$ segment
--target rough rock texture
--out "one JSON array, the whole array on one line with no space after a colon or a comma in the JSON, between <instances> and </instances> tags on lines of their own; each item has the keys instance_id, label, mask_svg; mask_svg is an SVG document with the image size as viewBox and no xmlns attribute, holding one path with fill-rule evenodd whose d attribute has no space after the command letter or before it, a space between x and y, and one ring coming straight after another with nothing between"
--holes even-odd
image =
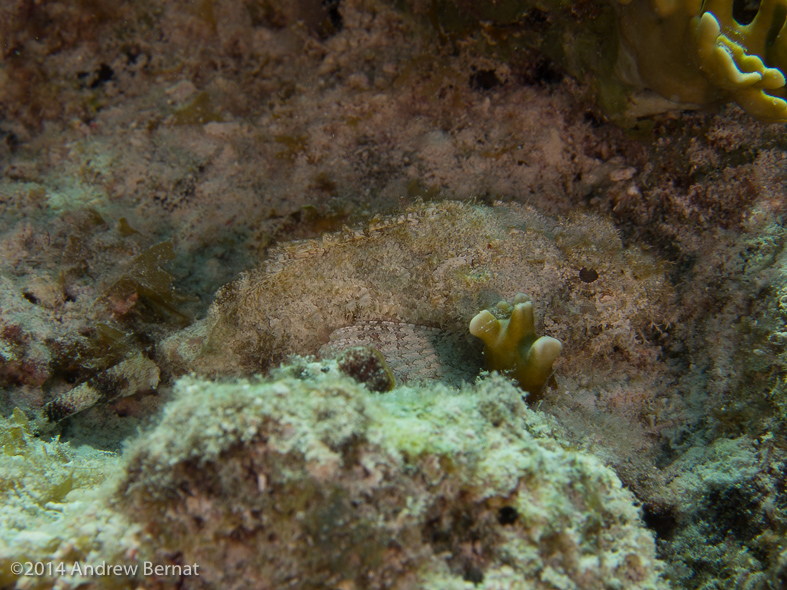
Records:
<instances>
[{"instance_id":1,"label":"rough rock texture","mask_svg":"<svg viewBox=\"0 0 787 590\"><path fill-rule=\"evenodd\" d=\"M646 509L646 516L660 537L660 554L669 560L668 574L674 584L682 588L700 589L716 587L720 584L735 588L781 588L787 580L787 497L785 493L787 455L778 440L768 436L758 439L742 436L734 438L720 438L707 447L692 448L666 470L668 483L660 493L659 501Z\"/></svg>"},{"instance_id":2,"label":"rough rock texture","mask_svg":"<svg viewBox=\"0 0 787 590\"><path fill-rule=\"evenodd\" d=\"M0 418L0 539L0 585L5 588L52 588L56 582L59 588L75 588L91 581L89 577L70 575L72 565L97 566L104 560L121 565L134 563L136 555L141 559L144 553L140 526L133 525L123 514L109 507L109 498L115 486L106 480L121 469L122 462L117 455L99 451L86 446L76 448L58 441L45 442L33 436L30 425L22 412L18 409L10 419ZM14 562L22 563L27 572L29 563L41 562L42 569L28 576L20 576L11 569ZM102 588L128 588L128 579L109 576L102 579ZM68 568L66 576L56 571L61 564Z\"/></svg>"},{"instance_id":3,"label":"rough rock texture","mask_svg":"<svg viewBox=\"0 0 787 590\"><path fill-rule=\"evenodd\" d=\"M613 113L625 96L604 77L605 57L617 50L613 2L586 2L532 1L344 0L316 8L312 0L207 0L203 2L94 2L3 0L0 7L0 406L7 416L16 406L31 414L140 349L162 368L159 390L96 406L57 424L61 439L115 449L166 402L172 382L204 348L204 321L173 335L190 317L202 318L217 288L265 261L272 243L275 257L289 250L284 242L336 232L344 224L361 229L380 211L395 218L420 196L434 207L440 198L512 202L587 228L583 241L602 244L596 255L616 269L615 254L631 244L655 264L656 274L618 281L580 258L554 298L534 296L539 332L562 338L567 347L557 368L557 384L537 407L565 425L573 444L604 459L639 499L676 585L692 588L784 586L783 511L787 503L781 463L787 432L787 235L784 224L787 160L784 127L760 125L733 104L710 113L674 112L636 121L625 131L608 124L592 97L605 96ZM332 332L326 346L379 343L399 381L467 383L482 365L478 350L452 357L468 336L451 307L440 300L424 312L441 324L354 322ZM75 547L93 557L95 544L123 537L87 495L83 513L53 502L39 511L38 495L21 493L22 505L11 503L13 546L43 559ZM9 441L6 468L21 481L58 487L73 466L49 446L51 466L20 474L19 447ZM498 281L521 272L522 258L495 253ZM470 312L534 288L513 280ZM637 286L652 284L652 276L664 277L666 302ZM554 286L528 257L527 280ZM316 307L348 304L331 296L316 300ZM54 518L62 511L76 528L35 517ZM733 3L752 17L756 3ZM610 249L606 237L613 226L619 232ZM251 359L255 364L274 366L279 359ZM645 321L652 309L668 321ZM735 518L740 505L753 524ZM637 320L607 322L611 314ZM511 233L512 252L524 251ZM602 33L603 47L587 42ZM672 493L670 482L690 484ZM730 473L725 459L742 469ZM457 258L444 249L442 262Z\"/></svg>"},{"instance_id":4,"label":"rough rock texture","mask_svg":"<svg viewBox=\"0 0 787 590\"><path fill-rule=\"evenodd\" d=\"M201 576L182 579L184 587L263 588L471 588L665 588L651 534L641 526L631 493L623 488L614 473L590 456L569 449L550 420L526 408L517 389L500 379L488 379L459 391L438 385L420 389L399 388L387 394L374 394L337 372L334 364L302 363L277 372L276 381L217 384L193 379L179 381L176 400L166 408L161 423L132 445L118 498L126 514L133 514L156 542L156 557L161 560L176 554L180 563L201 563Z\"/></svg>"},{"instance_id":5,"label":"rough rock texture","mask_svg":"<svg viewBox=\"0 0 787 590\"><path fill-rule=\"evenodd\" d=\"M557 86L563 76L525 77L469 47L456 51L406 13L373 0L344 0L336 13L313 22L315 2L206 1L198 6L177 2L113 2L100 6L62 1L9 0L0 6L0 330L0 406L7 412L18 406L34 413L54 397L119 361L102 356L102 325L123 333L154 357L156 343L185 319L151 306L139 289L110 290L151 246L170 242L173 256L161 266L173 274L172 286L190 297L171 307L188 317L203 314L217 288L258 262L272 241L319 235L421 198L534 199L552 211L570 209L566 195L580 196L598 162L587 146L601 146L610 131L596 127L570 85ZM478 83L490 71L499 84ZM333 29L322 26L339 16Z\"/></svg>"}]
</instances>

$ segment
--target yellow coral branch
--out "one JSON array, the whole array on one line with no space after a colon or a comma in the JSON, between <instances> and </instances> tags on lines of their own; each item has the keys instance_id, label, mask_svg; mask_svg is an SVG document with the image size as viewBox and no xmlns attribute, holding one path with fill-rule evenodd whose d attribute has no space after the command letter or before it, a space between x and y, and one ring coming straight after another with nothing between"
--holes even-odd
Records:
<instances>
[{"instance_id":1,"label":"yellow coral branch","mask_svg":"<svg viewBox=\"0 0 787 590\"><path fill-rule=\"evenodd\" d=\"M622 60L636 64L640 82L673 101L685 103L706 104L733 100L752 115L765 122L787 122L787 107L784 70L787 65L787 35L783 34L787 17L787 0L763 0L754 19L748 25L740 25L732 15L732 0L708 0L703 6L694 0L619 0L621 11Z\"/></svg>"},{"instance_id":2,"label":"yellow coral branch","mask_svg":"<svg viewBox=\"0 0 787 590\"><path fill-rule=\"evenodd\" d=\"M481 339L485 344L484 352L486 368L491 371L498 371L516 380L522 389L530 393L529 401L539 398L546 384L553 373L552 365L562 349L562 344L556 339L549 337L536 337L534 330L535 324L532 304L523 293L515 296L513 308L504 301L500 302L497 307L499 318L486 310L482 311L471 320L469 328L471 334Z\"/></svg>"}]
</instances>

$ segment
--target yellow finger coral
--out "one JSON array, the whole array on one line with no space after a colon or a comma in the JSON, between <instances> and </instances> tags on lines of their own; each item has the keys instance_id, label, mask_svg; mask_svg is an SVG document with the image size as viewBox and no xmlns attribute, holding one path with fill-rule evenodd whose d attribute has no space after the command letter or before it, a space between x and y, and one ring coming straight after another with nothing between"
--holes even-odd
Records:
<instances>
[{"instance_id":1,"label":"yellow finger coral","mask_svg":"<svg viewBox=\"0 0 787 590\"><path fill-rule=\"evenodd\" d=\"M627 80L647 86L671 101L699 105L732 100L753 116L765 122L787 121L787 108L784 69L787 64L787 44L783 30L787 13L787 2L783 0L762 0L756 15L748 24L740 24L733 15L733 2L729 0L709 0L703 3L699 0L619 0L623 5L620 18L622 47L619 62L619 70Z\"/></svg>"},{"instance_id":2,"label":"yellow finger coral","mask_svg":"<svg viewBox=\"0 0 787 590\"><path fill-rule=\"evenodd\" d=\"M516 380L522 389L530 393L528 401L532 402L539 398L547 382L553 373L552 365L562 349L560 341L550 337L536 337L534 330L534 318L533 305L523 293L515 295L513 307L503 300L496 307L497 317L487 310L482 311L473 318L469 327L470 333L484 341L485 345L484 352L486 368L491 371L498 371Z\"/></svg>"}]
</instances>

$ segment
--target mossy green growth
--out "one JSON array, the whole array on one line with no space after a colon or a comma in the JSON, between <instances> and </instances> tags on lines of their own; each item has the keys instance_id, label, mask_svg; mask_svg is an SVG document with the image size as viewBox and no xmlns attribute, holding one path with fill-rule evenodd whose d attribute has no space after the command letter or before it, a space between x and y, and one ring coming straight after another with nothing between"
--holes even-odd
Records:
<instances>
[{"instance_id":1,"label":"mossy green growth","mask_svg":"<svg viewBox=\"0 0 787 590\"><path fill-rule=\"evenodd\" d=\"M274 371L270 379L216 383L189 377L176 382L175 400L166 407L160 424L133 443L117 496L118 505L159 539L156 559L177 553L187 562L200 563L200 582L223 587L283 587L296 581L299 588L529 588L545 590L561 579L563 587L653 589L668 588L660 573L652 535L641 525L632 495L623 489L615 474L593 457L567 449L552 420L525 407L520 390L498 375L458 390L438 384L377 394L339 372L337 363L302 360Z\"/></svg>"},{"instance_id":2,"label":"mossy green growth","mask_svg":"<svg viewBox=\"0 0 787 590\"><path fill-rule=\"evenodd\" d=\"M207 92L203 91L198 93L194 99L186 105L174 111L173 116L173 124L177 126L186 125L203 125L210 122L220 122L224 120L218 111L215 108L210 96ZM199 6L212 6L212 2L202 2Z\"/></svg>"},{"instance_id":3,"label":"mossy green growth","mask_svg":"<svg viewBox=\"0 0 787 590\"><path fill-rule=\"evenodd\" d=\"M10 419L0 419L0 444L2 451L0 473L4 476L0 480L0 495L4 496L3 504L13 503L11 497L24 500L24 505L19 507L23 512L29 509L35 512L46 507L49 502L62 502L67 494L76 487L93 487L104 479L104 474L97 463L91 460L84 462L72 451L67 443L61 443L56 440L48 443L34 437L28 419L21 410L15 409Z\"/></svg>"},{"instance_id":4,"label":"mossy green growth","mask_svg":"<svg viewBox=\"0 0 787 590\"><path fill-rule=\"evenodd\" d=\"M35 437L24 413L17 408L10 417L0 419L0 587L11 587L19 577L11 572L12 562L45 562L62 563L70 567L76 562L93 563L101 558L121 560L124 552L135 544L131 539L138 528L130 525L121 515L111 512L101 501L101 485L107 477L118 470L121 461L116 455L86 448L74 449L56 439L48 442ZM51 588L58 576L50 570L41 576L25 577L25 588ZM121 586L127 584L129 580L122 580Z\"/></svg>"}]
</instances>

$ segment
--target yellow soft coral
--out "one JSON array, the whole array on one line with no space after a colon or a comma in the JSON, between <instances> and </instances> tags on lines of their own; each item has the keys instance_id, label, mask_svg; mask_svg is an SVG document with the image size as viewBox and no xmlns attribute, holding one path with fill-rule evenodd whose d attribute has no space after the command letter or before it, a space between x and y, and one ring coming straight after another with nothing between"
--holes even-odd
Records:
<instances>
[{"instance_id":1,"label":"yellow soft coral","mask_svg":"<svg viewBox=\"0 0 787 590\"><path fill-rule=\"evenodd\" d=\"M783 71L787 63L787 34L782 34L787 14L787 0L763 0L755 17L749 24L741 25L733 17L731 0L709 0L703 4L700 0L620 0L622 48L618 67L627 80L649 87L671 101L698 105L733 100L754 117L767 122L787 121L787 103Z\"/></svg>"},{"instance_id":2,"label":"yellow soft coral","mask_svg":"<svg viewBox=\"0 0 787 590\"><path fill-rule=\"evenodd\" d=\"M469 327L471 334L483 340L485 344L484 352L486 368L491 371L498 371L516 380L522 389L530 393L529 402L538 399L553 372L552 365L562 348L562 344L556 339L549 337L536 337L534 330L534 320L533 305L524 294L516 294L513 308L505 301L499 302L496 309L498 317L485 309L473 318Z\"/></svg>"}]
</instances>

